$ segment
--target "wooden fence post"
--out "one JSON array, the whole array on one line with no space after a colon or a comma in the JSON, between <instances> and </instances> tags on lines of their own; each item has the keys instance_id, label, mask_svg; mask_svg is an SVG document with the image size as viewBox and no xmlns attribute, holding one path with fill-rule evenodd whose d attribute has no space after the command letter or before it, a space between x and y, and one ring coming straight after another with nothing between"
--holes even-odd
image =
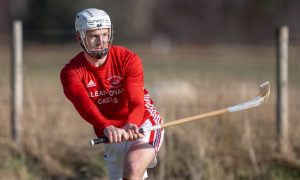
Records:
<instances>
[{"instance_id":1,"label":"wooden fence post","mask_svg":"<svg viewBox=\"0 0 300 180\"><path fill-rule=\"evenodd\" d=\"M288 48L289 30L287 26L282 26L276 30L276 71L277 69L276 76L277 91L276 114L276 123L278 139L278 151L283 154L290 156L292 152L290 146L289 137L288 104Z\"/></svg>"},{"instance_id":2,"label":"wooden fence post","mask_svg":"<svg viewBox=\"0 0 300 180\"><path fill-rule=\"evenodd\" d=\"M20 20L16 20L13 22L12 43L12 49L11 54L12 52L11 71L11 87L12 91L11 100L11 132L12 140L19 144L20 143L22 138L21 135L22 131L21 122L23 110L23 77L22 64L23 58L23 50L22 43L23 45L22 28L22 23Z\"/></svg>"}]
</instances>

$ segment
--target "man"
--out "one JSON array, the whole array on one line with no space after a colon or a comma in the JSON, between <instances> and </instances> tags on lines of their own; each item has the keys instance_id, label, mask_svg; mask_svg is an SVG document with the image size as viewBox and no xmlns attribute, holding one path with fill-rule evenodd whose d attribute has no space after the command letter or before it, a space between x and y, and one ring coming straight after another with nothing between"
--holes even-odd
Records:
<instances>
[{"instance_id":1,"label":"man","mask_svg":"<svg viewBox=\"0 0 300 180\"><path fill-rule=\"evenodd\" d=\"M163 140L164 130L158 130L142 134L138 132L138 128L151 126L159 124L163 122L158 113L155 109L147 91L144 88L144 77L142 63L139 57L126 48L112 45L113 31L111 21L108 15L105 11L92 8L83 10L76 15L75 23L76 35L78 41L84 50L74 57L61 71L61 80L66 97L71 101L83 119L90 123L93 127L97 136L100 137L107 136L110 142L104 145L104 158L109 168L110 179L126 179L139 180L147 177L147 168L155 167L156 163L156 156Z\"/></svg>"}]
</instances>

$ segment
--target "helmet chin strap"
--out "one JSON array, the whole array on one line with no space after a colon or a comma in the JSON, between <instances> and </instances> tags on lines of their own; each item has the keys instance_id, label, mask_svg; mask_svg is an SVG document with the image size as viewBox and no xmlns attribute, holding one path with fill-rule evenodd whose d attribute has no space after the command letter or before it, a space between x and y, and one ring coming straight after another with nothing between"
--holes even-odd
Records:
<instances>
[{"instance_id":1,"label":"helmet chin strap","mask_svg":"<svg viewBox=\"0 0 300 180\"><path fill-rule=\"evenodd\" d=\"M81 42L80 44L81 46L88 55L95 58L100 59L107 55L109 51L109 49L107 48L105 48L101 51L91 51L89 52Z\"/></svg>"},{"instance_id":2,"label":"helmet chin strap","mask_svg":"<svg viewBox=\"0 0 300 180\"><path fill-rule=\"evenodd\" d=\"M104 48L103 50L99 51L91 51L89 54L89 55L98 59L101 59L108 54L108 48Z\"/></svg>"}]
</instances>

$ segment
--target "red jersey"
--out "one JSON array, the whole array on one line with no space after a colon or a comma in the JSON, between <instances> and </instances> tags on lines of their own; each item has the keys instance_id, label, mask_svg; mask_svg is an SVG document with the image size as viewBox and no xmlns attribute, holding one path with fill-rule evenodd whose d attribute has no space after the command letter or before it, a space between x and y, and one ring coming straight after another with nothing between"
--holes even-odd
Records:
<instances>
[{"instance_id":1,"label":"red jersey","mask_svg":"<svg viewBox=\"0 0 300 180\"><path fill-rule=\"evenodd\" d=\"M144 77L142 63L138 56L127 49L119 46L111 46L110 50L105 63L100 67L95 67L88 62L85 57L83 52L80 53L71 60L62 70L60 76L65 96L71 101L83 119L93 125L95 132L98 137L103 136L103 131L105 127L112 125L120 128L126 124L124 123L132 123L140 126L146 119L150 119L155 124L160 124L162 121L158 113L153 106L153 103L144 87Z\"/></svg>"}]
</instances>

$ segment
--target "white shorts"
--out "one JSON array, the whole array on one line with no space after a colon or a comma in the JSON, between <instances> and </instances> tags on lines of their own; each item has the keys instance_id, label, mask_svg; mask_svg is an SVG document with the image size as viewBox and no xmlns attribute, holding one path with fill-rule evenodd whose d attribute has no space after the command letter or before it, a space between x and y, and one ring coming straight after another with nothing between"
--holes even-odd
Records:
<instances>
[{"instance_id":1,"label":"white shorts","mask_svg":"<svg viewBox=\"0 0 300 180\"><path fill-rule=\"evenodd\" d=\"M138 141L148 142L150 144L155 148L156 154L157 154L163 140L164 134L164 130L162 129L158 129L160 130L157 130L145 133L143 138L133 141L126 141L121 143L105 144L104 145L104 160L105 160L108 167L110 179L113 180L122 180L123 172L123 164L125 156L132 145ZM140 126L141 128L145 127L149 127L154 125L152 121L148 119ZM157 165L157 160L156 155L155 157L148 167L149 168L153 168ZM146 170L143 176L143 178L147 178L148 177L147 170Z\"/></svg>"}]
</instances>

